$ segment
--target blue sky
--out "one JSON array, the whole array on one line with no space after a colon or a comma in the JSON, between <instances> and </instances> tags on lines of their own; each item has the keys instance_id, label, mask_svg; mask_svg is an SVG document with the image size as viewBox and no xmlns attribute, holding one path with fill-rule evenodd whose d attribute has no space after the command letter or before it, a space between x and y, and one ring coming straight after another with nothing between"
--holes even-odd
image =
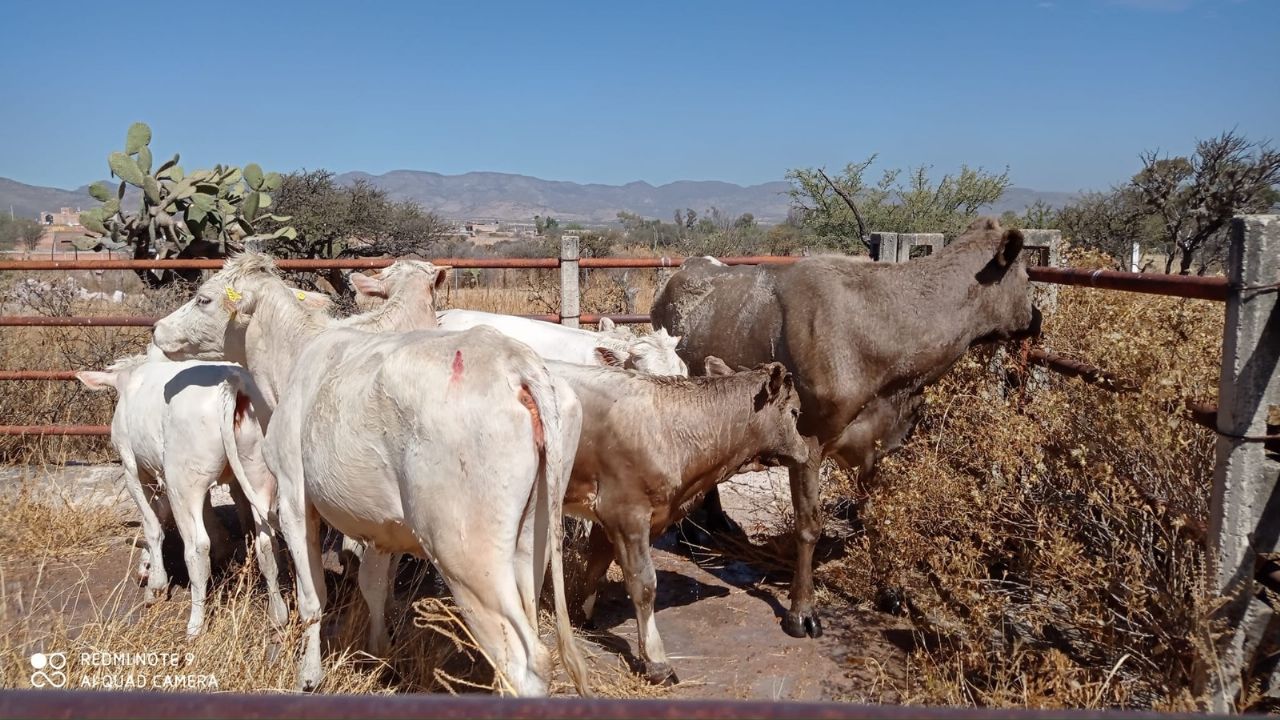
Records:
<instances>
[{"instance_id":1,"label":"blue sky","mask_svg":"<svg viewBox=\"0 0 1280 720\"><path fill-rule=\"evenodd\" d=\"M35 184L73 187L107 175L105 155L122 145L125 128L136 119L152 124L156 157L182 151L186 167L255 161L270 169L504 171L587 183L716 179L748 184L782 179L788 167L824 165L832 169L877 152L885 166L932 164L941 172L966 164L1009 169L1015 184L1047 191L1105 187L1133 173L1143 148L1186 153L1197 139L1234 127L1252 138L1280 138L1280 0L900 0L896 2L391 2L117 3L1 0L0 91L7 100L0 124L0 175Z\"/></svg>"}]
</instances>

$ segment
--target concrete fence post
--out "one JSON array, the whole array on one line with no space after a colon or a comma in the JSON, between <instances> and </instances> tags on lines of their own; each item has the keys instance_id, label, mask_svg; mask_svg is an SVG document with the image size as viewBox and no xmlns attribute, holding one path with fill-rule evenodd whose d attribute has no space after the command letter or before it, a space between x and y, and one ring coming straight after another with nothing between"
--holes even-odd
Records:
<instances>
[{"instance_id":1,"label":"concrete fence post","mask_svg":"<svg viewBox=\"0 0 1280 720\"><path fill-rule=\"evenodd\" d=\"M1280 620L1265 599L1265 591L1257 580L1259 556L1277 552L1280 538L1280 463L1268 456L1259 436L1266 436L1268 411L1280 395L1276 371L1280 353L1280 314L1277 310L1277 286L1280 281L1280 214L1237 217L1231 223L1228 263L1229 294L1227 299L1218 406L1216 459L1206 550L1210 590L1220 602L1212 617L1218 635L1210 645L1212 655L1201 659L1196 686L1211 712L1232 712L1249 679L1262 679L1264 693L1273 697L1280 693L1274 669L1268 688L1256 665L1267 654L1266 642L1278 643L1275 626Z\"/></svg>"},{"instance_id":2,"label":"concrete fence post","mask_svg":"<svg viewBox=\"0 0 1280 720\"><path fill-rule=\"evenodd\" d=\"M873 260L883 262L897 262L898 252L898 233L872 232L869 236L869 250Z\"/></svg>"},{"instance_id":3,"label":"concrete fence post","mask_svg":"<svg viewBox=\"0 0 1280 720\"><path fill-rule=\"evenodd\" d=\"M1029 250L1037 256L1035 262L1027 262L1028 265L1042 265L1053 267L1061 267L1060 247L1062 234L1060 230L1033 229L1024 229L1023 233L1024 239L1024 258ZM1042 312L1047 315L1055 311L1057 306L1058 288L1057 284L1045 284L1037 288L1037 302Z\"/></svg>"},{"instance_id":4,"label":"concrete fence post","mask_svg":"<svg viewBox=\"0 0 1280 720\"><path fill-rule=\"evenodd\" d=\"M900 233L898 237L898 255L897 262L906 262L910 260L912 251L915 247L928 247L930 255L938 253L944 246L944 235L940 233Z\"/></svg>"},{"instance_id":5,"label":"concrete fence post","mask_svg":"<svg viewBox=\"0 0 1280 720\"><path fill-rule=\"evenodd\" d=\"M560 321L562 325L575 328L579 327L580 309L579 262L579 235L561 235L560 259Z\"/></svg>"}]
</instances>

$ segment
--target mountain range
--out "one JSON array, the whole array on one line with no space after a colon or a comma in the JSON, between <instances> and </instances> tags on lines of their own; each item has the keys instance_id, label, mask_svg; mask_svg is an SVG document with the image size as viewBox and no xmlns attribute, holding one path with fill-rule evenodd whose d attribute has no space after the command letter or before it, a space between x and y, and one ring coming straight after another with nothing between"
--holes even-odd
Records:
<instances>
[{"instance_id":1,"label":"mountain range","mask_svg":"<svg viewBox=\"0 0 1280 720\"><path fill-rule=\"evenodd\" d=\"M482 172L447 175L426 171L399 170L377 175L353 171L336 176L339 183L350 184L361 178L387 191L393 199L417 201L425 208L455 220L493 220L530 223L535 215L552 216L563 222L601 224L615 222L618 212L623 211L668 221L677 209L690 208L702 212L714 207L732 216L750 212L761 222L776 223L785 219L790 202L787 192L790 183L779 181L747 186L718 181L678 181L656 186L643 182L612 185L545 180L517 174ZM15 215L33 218L43 211L56 211L62 207L92 207L99 204L88 195L88 185L72 190L35 186L0 177L0 212L12 208ZM1075 193L1041 191L1012 187L988 211L999 214L1007 210L1019 212L1040 199L1057 207L1073 200Z\"/></svg>"}]
</instances>

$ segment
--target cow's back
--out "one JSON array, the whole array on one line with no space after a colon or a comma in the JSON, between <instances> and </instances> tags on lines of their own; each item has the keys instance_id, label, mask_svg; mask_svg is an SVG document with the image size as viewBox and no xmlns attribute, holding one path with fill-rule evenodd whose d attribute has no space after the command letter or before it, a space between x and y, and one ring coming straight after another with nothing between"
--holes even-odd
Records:
<instances>
[{"instance_id":1,"label":"cow's back","mask_svg":"<svg viewBox=\"0 0 1280 720\"><path fill-rule=\"evenodd\" d=\"M615 346L617 342L586 330L565 327L536 320L514 316L466 310L447 310L438 313L438 326L440 330L458 331L479 328L491 328L510 338L528 346L544 359L583 364L599 364L594 355L594 348L599 345Z\"/></svg>"},{"instance_id":2,"label":"cow's back","mask_svg":"<svg viewBox=\"0 0 1280 720\"><path fill-rule=\"evenodd\" d=\"M129 377L122 390L113 424L113 439L117 430L123 432L139 464L156 475L163 472L165 453L170 451L213 456L223 454L221 436L218 432L220 387L234 375L239 375L243 382L251 382L243 369L231 363L199 361L149 361L129 371Z\"/></svg>"},{"instance_id":3,"label":"cow's back","mask_svg":"<svg viewBox=\"0 0 1280 720\"><path fill-rule=\"evenodd\" d=\"M857 259L833 255L802 259L788 266L748 266L730 267L701 258L686 263L654 301L653 323L681 337L680 352L693 373L703 373L703 359L714 354L732 367L749 367L768 362L780 362L793 374L803 409L801 431L826 439L848 424L860 409L876 380L868 375L869 360L893 352L892 328L876 331L874 309L892 301L889 278L876 273L881 266Z\"/></svg>"},{"instance_id":4,"label":"cow's back","mask_svg":"<svg viewBox=\"0 0 1280 720\"><path fill-rule=\"evenodd\" d=\"M766 266L729 267L708 258L690 258L670 280L655 299L651 315L653 325L682 338L676 349L692 375L703 375L703 359L709 355L720 357L733 366L750 366L773 361L785 362L786 350L781 342L783 317L777 301L775 289L777 268Z\"/></svg>"},{"instance_id":5,"label":"cow's back","mask_svg":"<svg viewBox=\"0 0 1280 720\"><path fill-rule=\"evenodd\" d=\"M473 474L498 459L499 449L515 447L523 450L513 463L537 467L538 457L530 415L518 402L520 372L542 365L531 349L486 326L460 332L434 330L381 334L344 330L326 332L309 345L294 369L293 382L272 422L299 453L308 497L336 526L391 551L414 552L428 538L408 535L414 520L436 515L446 506L458 512L486 506L482 498L459 506L461 495L490 492ZM268 446L286 440L269 435Z\"/></svg>"}]
</instances>

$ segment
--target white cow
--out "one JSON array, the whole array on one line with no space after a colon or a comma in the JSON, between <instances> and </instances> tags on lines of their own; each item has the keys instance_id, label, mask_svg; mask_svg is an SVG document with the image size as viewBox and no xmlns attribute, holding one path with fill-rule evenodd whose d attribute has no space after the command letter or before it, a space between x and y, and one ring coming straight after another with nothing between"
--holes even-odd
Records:
<instances>
[{"instance_id":1,"label":"white cow","mask_svg":"<svg viewBox=\"0 0 1280 720\"><path fill-rule=\"evenodd\" d=\"M318 626L325 597L318 543L319 519L371 546L361 566L361 587L366 575L385 577L389 554L407 552L432 560L442 573L478 642L517 695L545 695L550 673L550 656L536 635L537 601L548 562L551 566L560 653L579 691L586 694L586 668L569 628L562 570L562 501L581 425L581 409L571 389L550 377L541 359L528 348L486 327L459 333L431 331L375 334L331 326L294 304L267 256L246 252L201 285L192 301L157 323L153 342L170 356L222 354L227 347L244 346L250 371L280 399L266 443L266 461L279 482L280 526L296 565L300 613L307 624L306 647L299 671L299 687L316 688L322 677Z\"/></svg>"},{"instance_id":2,"label":"white cow","mask_svg":"<svg viewBox=\"0 0 1280 720\"><path fill-rule=\"evenodd\" d=\"M191 591L191 612L187 628L189 637L202 630L210 568L211 531L222 537L226 531L213 515L207 498L215 482L229 484L246 527L251 516L255 532L254 549L270 590L270 613L274 622L283 623L287 614L277 586L273 537L269 528L274 481L262 458L262 444L270 413L247 370L234 364L193 361L173 362L155 358L153 349L148 354L122 359L101 372L83 371L75 375L90 390L117 389L118 399L112 422L111 439L122 460L126 488L139 507L147 547L138 574L146 578L145 602L151 605L168 585L161 549L166 521L171 516L183 541Z\"/></svg>"},{"instance_id":3,"label":"white cow","mask_svg":"<svg viewBox=\"0 0 1280 720\"><path fill-rule=\"evenodd\" d=\"M461 330L479 326L489 326L529 346L545 359L588 365L617 365L655 375L688 375L687 367L677 355L675 349L679 338L668 335L664 329L648 335L628 337L624 335L589 331L515 316L452 308L437 313L439 328L450 330Z\"/></svg>"}]
</instances>

